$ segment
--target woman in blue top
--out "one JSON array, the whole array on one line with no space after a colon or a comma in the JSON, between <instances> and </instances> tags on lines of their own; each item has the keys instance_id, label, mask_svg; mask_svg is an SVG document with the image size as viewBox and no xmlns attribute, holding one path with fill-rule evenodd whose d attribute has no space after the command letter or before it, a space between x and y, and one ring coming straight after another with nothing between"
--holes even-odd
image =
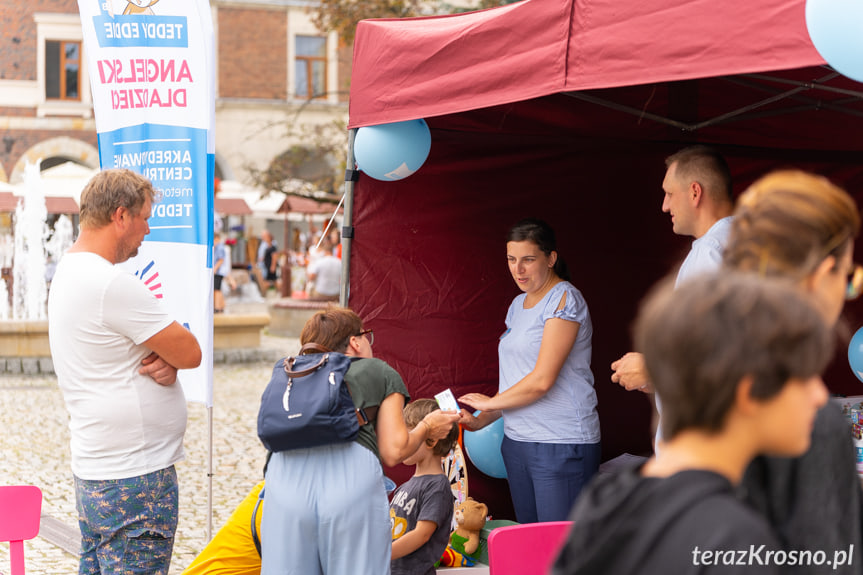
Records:
<instances>
[{"instance_id":1,"label":"woman in blue top","mask_svg":"<svg viewBox=\"0 0 863 575\"><path fill-rule=\"evenodd\" d=\"M587 305L580 291L571 284L566 266L557 251L554 231L546 222L526 218L514 226L507 235L507 259L513 279L523 292L513 300L506 317L506 329L499 342L499 393L492 397L471 392L458 399L463 403L482 412L475 417L462 409L461 422L469 429L479 429L504 416L504 436L501 449L517 519L519 523L565 520L581 489L596 472L600 461L600 431L593 375L590 369L592 326Z\"/></svg>"}]
</instances>

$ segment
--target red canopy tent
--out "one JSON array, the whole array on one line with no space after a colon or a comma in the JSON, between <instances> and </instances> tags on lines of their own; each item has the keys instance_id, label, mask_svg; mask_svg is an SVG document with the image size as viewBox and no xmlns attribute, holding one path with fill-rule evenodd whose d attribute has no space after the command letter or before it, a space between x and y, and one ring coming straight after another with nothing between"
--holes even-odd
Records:
<instances>
[{"instance_id":1,"label":"red canopy tent","mask_svg":"<svg viewBox=\"0 0 863 575\"><path fill-rule=\"evenodd\" d=\"M824 173L863 201L863 87L828 68L813 47L805 27L804 0L642 0L529 0L499 8L453 16L396 20L365 20L357 27L350 98L350 128L425 117L433 136L430 156L419 172L399 182L380 182L364 176L348 187L345 222L355 228L349 255L349 303L376 332L376 355L392 363L405 379L413 397L428 397L449 386L458 395L471 391L495 392L497 384L496 345L508 304L517 292L504 263L506 230L521 217L540 216L556 227L561 251L589 305L594 325L593 362L606 460L623 452L644 453L650 451L649 404L644 394L626 392L610 382L610 363L631 348L629 328L641 298L656 280L676 266L688 250L689 239L674 236L667 216L660 211L665 156L695 141L716 145L729 159L737 193L770 168L793 166ZM837 360L826 378L835 393L863 394L846 363ZM493 504L503 485L472 471L470 493ZM853 330L861 324L859 303L846 308ZM498 517L508 514L504 502L499 504Z\"/></svg>"}]
</instances>

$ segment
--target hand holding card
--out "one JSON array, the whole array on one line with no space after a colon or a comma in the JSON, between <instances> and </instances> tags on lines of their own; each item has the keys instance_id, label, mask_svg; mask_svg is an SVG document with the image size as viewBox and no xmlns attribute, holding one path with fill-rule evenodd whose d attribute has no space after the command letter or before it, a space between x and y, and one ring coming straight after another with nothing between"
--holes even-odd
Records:
<instances>
[{"instance_id":1,"label":"hand holding card","mask_svg":"<svg viewBox=\"0 0 863 575\"><path fill-rule=\"evenodd\" d=\"M458 412L460 409L458 404L453 394L450 389L447 389L435 395L435 398L441 410L451 412Z\"/></svg>"}]
</instances>

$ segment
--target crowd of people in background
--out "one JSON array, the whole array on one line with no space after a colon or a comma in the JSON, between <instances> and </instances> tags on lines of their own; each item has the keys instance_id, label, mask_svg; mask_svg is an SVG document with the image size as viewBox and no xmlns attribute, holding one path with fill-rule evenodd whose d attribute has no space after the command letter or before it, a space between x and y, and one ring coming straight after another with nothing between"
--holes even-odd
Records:
<instances>
[{"instance_id":1,"label":"crowd of people in background","mask_svg":"<svg viewBox=\"0 0 863 575\"><path fill-rule=\"evenodd\" d=\"M240 290L245 283L254 283L263 298L274 296L338 302L341 279L341 241L338 229L330 229L325 237L313 229L309 234L294 228L289 248L283 250L268 229L264 229L259 236L252 235L245 243L245 258L232 258L232 248L237 248L237 240L217 230L214 234L214 312L219 313L225 309L225 295Z\"/></svg>"}]
</instances>

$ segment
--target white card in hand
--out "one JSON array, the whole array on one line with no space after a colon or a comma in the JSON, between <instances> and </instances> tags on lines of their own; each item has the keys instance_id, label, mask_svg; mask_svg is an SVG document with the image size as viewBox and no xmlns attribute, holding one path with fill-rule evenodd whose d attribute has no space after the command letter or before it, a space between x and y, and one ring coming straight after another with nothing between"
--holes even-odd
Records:
<instances>
[{"instance_id":1,"label":"white card in hand","mask_svg":"<svg viewBox=\"0 0 863 575\"><path fill-rule=\"evenodd\" d=\"M450 389L447 389L435 395L435 398L439 406L442 411L459 411L459 407L453 394Z\"/></svg>"}]
</instances>

